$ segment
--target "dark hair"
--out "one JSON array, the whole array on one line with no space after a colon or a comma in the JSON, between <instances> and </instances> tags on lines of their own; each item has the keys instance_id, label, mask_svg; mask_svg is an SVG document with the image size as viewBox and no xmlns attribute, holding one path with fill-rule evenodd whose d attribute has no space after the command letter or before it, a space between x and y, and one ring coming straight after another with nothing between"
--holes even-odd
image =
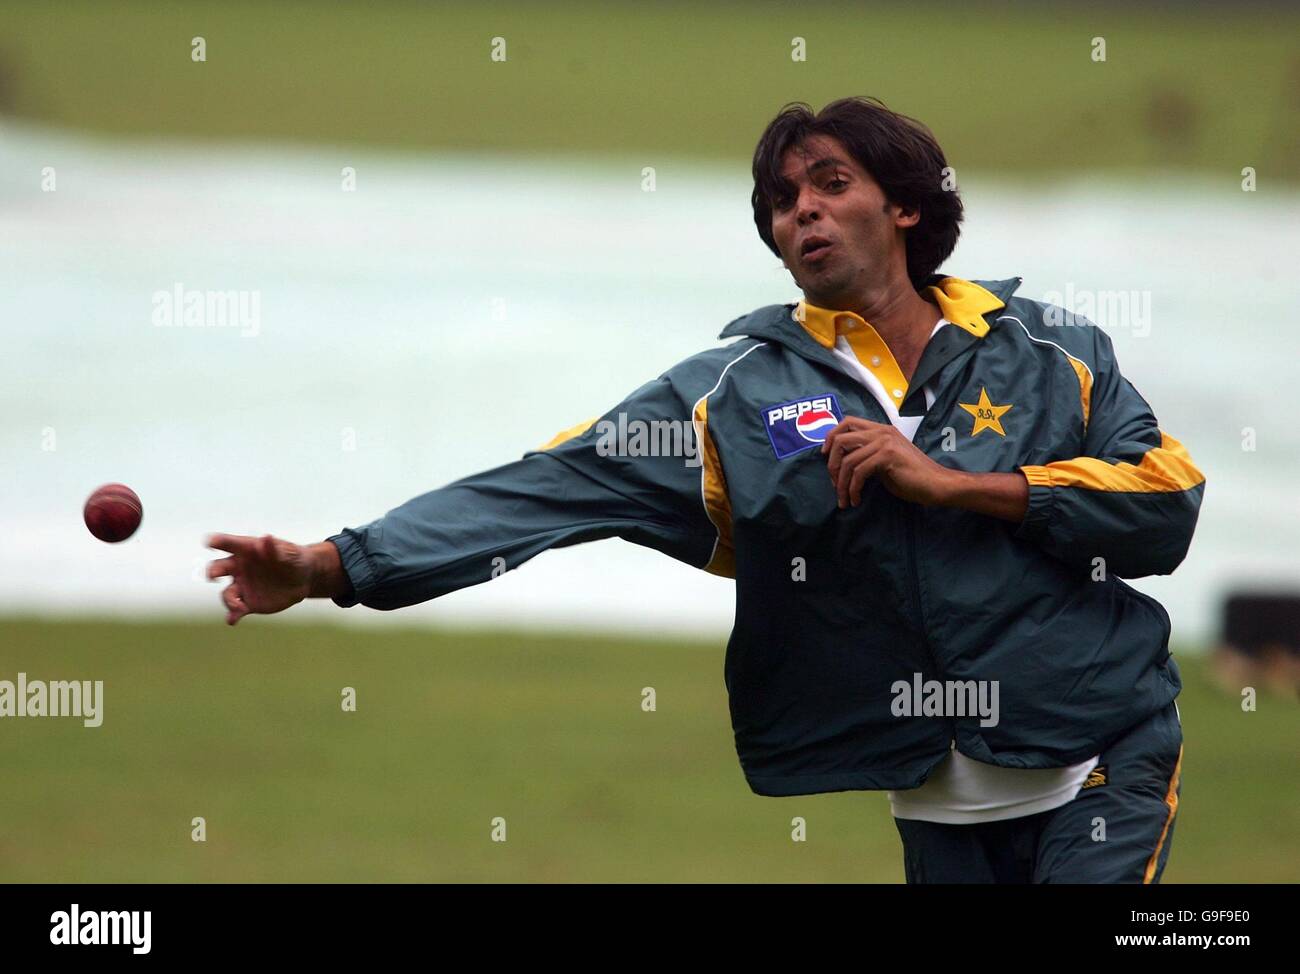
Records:
<instances>
[{"instance_id":1,"label":"dark hair","mask_svg":"<svg viewBox=\"0 0 1300 974\"><path fill-rule=\"evenodd\" d=\"M800 102L786 105L768 125L757 143L753 161L754 187L752 201L754 220L760 237L772 252L780 257L771 229L773 200L794 188L781 176L781 162L787 150L814 135L832 136L842 142L852 157L876 180L890 203L920 210L919 222L905 231L908 276L918 291L954 249L959 235L963 206L957 191L943 189L944 154L930 130L922 123L888 109L878 98L850 97L834 101L815 114L809 105Z\"/></svg>"}]
</instances>

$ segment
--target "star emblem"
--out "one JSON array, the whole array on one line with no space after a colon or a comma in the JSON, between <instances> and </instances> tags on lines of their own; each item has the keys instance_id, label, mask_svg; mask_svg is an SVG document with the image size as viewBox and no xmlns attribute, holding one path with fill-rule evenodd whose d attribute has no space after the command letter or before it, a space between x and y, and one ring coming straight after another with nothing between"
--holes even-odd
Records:
<instances>
[{"instance_id":1,"label":"star emblem","mask_svg":"<svg viewBox=\"0 0 1300 974\"><path fill-rule=\"evenodd\" d=\"M960 407L970 413L975 418L971 435L975 436L986 428L991 429L1001 436L1006 435L1000 421L1001 416L1014 406L1010 405L993 405L990 400L985 389L982 385L978 403L974 404L958 403Z\"/></svg>"}]
</instances>

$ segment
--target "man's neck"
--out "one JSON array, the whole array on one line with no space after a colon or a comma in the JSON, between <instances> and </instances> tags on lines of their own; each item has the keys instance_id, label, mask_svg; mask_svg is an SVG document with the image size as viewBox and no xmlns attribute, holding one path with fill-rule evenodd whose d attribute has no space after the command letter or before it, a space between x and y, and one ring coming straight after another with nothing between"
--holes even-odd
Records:
<instances>
[{"instance_id":1,"label":"man's neck","mask_svg":"<svg viewBox=\"0 0 1300 974\"><path fill-rule=\"evenodd\" d=\"M868 322L883 339L909 380L936 324L943 315L936 306L919 295L904 278L901 283L886 286L844 302L844 307L833 304L821 304L810 296L806 298L810 304L832 310L851 310Z\"/></svg>"},{"instance_id":2,"label":"man's neck","mask_svg":"<svg viewBox=\"0 0 1300 974\"><path fill-rule=\"evenodd\" d=\"M936 306L926 301L914 290L909 282L905 280L899 284L863 296L860 307L853 309L871 325L892 348L897 344L905 346L919 341L923 344L928 338L940 316Z\"/></svg>"}]
</instances>

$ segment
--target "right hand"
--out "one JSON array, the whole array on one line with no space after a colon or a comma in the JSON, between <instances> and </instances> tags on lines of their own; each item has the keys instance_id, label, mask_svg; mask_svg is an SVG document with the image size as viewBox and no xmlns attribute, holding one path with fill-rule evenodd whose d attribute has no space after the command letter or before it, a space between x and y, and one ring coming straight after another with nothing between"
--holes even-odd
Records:
<instances>
[{"instance_id":1,"label":"right hand","mask_svg":"<svg viewBox=\"0 0 1300 974\"><path fill-rule=\"evenodd\" d=\"M229 576L233 581L220 593L227 612L226 623L233 626L244 616L250 614L272 614L289 608L309 596L313 578L311 551L306 547L266 535L259 537L213 534L207 540L208 547L229 553L229 557L213 560L207 566L207 579L212 580Z\"/></svg>"}]
</instances>

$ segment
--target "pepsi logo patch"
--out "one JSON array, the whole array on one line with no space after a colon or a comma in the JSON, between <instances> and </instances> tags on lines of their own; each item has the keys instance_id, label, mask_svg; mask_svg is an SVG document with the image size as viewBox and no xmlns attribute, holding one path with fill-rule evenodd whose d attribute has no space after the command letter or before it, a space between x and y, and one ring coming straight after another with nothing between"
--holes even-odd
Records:
<instances>
[{"instance_id":1,"label":"pepsi logo patch","mask_svg":"<svg viewBox=\"0 0 1300 974\"><path fill-rule=\"evenodd\" d=\"M837 400L832 393L773 405L763 409L763 419L771 444L778 459L782 459L823 444L829 432L844 419Z\"/></svg>"}]
</instances>

